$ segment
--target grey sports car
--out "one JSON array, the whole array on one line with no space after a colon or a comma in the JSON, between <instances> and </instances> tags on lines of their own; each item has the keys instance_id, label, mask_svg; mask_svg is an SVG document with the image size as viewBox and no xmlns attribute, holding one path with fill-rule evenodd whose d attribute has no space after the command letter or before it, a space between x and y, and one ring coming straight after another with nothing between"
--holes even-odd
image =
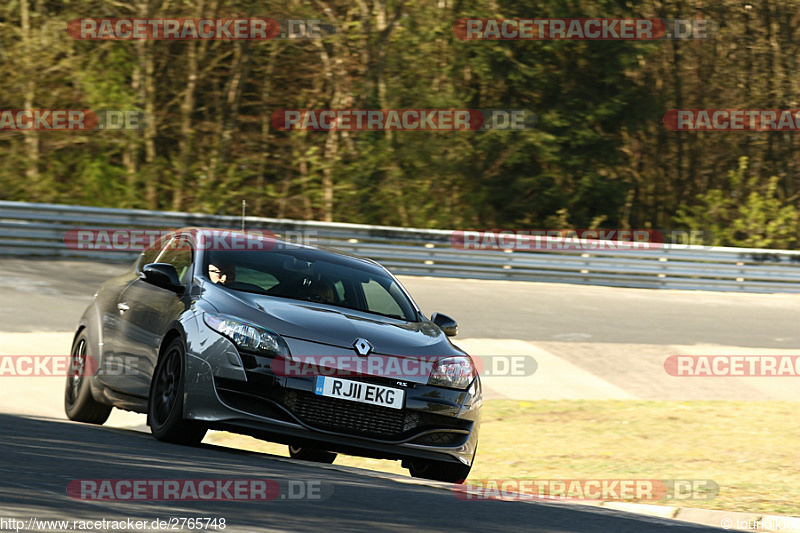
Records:
<instances>
[{"instance_id":1,"label":"grey sports car","mask_svg":"<svg viewBox=\"0 0 800 533\"><path fill-rule=\"evenodd\" d=\"M480 421L481 383L473 359L447 339L458 331L455 321L440 313L427 318L395 277L376 262L334 250L300 245L247 232L226 232L222 240L218 230L191 228L172 232L141 254L128 273L104 282L80 320L71 351L74 371L66 380L65 407L69 419L102 425L113 407L147 414L151 431L158 440L198 445L209 429L226 430L288 445L293 458L330 463L340 453L401 460L412 476L459 483L467 477L476 454Z\"/></svg>"}]
</instances>

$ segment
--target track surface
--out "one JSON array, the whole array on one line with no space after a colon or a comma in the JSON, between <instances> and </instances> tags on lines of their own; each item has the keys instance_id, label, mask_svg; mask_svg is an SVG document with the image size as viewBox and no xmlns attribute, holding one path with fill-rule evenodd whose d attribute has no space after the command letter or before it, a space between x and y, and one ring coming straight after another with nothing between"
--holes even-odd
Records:
<instances>
[{"instance_id":1,"label":"track surface","mask_svg":"<svg viewBox=\"0 0 800 533\"><path fill-rule=\"evenodd\" d=\"M800 295L776 295L647 290L559 284L403 277L403 282L426 314L438 311L453 315L459 323L460 336L545 341L657 344L713 344L748 347L800 349ZM130 266L71 261L34 261L0 258L0 300L4 316L0 331L71 331L98 286L107 278L124 272Z\"/></svg>"},{"instance_id":2,"label":"track surface","mask_svg":"<svg viewBox=\"0 0 800 533\"><path fill-rule=\"evenodd\" d=\"M167 519L173 517L227 518L227 531L260 531L264 530L297 531L500 531L555 532L698 532L716 530L661 519L640 517L607 510L555 504L489 501L461 501L448 489L398 483L389 476L377 477L352 469L324 468L275 457L210 447L190 448L160 443L143 433L102 427L92 427L55 420L0 415L2 458L0 462L0 501L3 516L25 520L29 517L75 520ZM277 499L269 502L218 501L208 502L87 502L71 500L65 493L66 484L75 479L233 479L265 478L275 480L285 494L289 480L318 481L327 499L294 501Z\"/></svg>"},{"instance_id":3,"label":"track surface","mask_svg":"<svg viewBox=\"0 0 800 533\"><path fill-rule=\"evenodd\" d=\"M85 520L190 517L226 518L228 531L278 530L285 531L408 531L453 531L611 532L712 531L716 529L576 505L533 502L460 501L445 484L438 487L407 483L410 479L348 468L311 465L272 456L209 446L190 448L159 443L144 433L121 428L88 426L66 422L60 409L63 379L42 378L30 387L23 381L0 383L0 518ZM486 339L516 339L567 351L586 367L591 367L593 346L634 347L626 356L633 365L642 346L685 344L735 346L742 348L798 350L800 339L797 322L800 305L799 296L722 294L695 292L635 290L549 284L403 278L406 285L426 312L442 311L458 319L462 336ZM124 270L127 266L74 262L0 260L0 307L3 317L0 332L70 332L100 281ZM233 478L266 478L276 480L284 492L289 481L319 481L326 500L254 502L81 502L67 497L66 484L75 479L229 479ZM52 336L32 334L23 339L47 339ZM37 353L34 345L25 352Z\"/></svg>"}]
</instances>

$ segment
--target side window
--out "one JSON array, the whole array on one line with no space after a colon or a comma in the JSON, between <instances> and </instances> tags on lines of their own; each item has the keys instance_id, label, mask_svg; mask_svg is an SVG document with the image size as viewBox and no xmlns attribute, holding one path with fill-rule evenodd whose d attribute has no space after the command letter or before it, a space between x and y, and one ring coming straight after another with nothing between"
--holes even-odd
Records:
<instances>
[{"instance_id":1,"label":"side window","mask_svg":"<svg viewBox=\"0 0 800 533\"><path fill-rule=\"evenodd\" d=\"M160 239L152 246L143 252L139 263L137 269L140 270L146 265L152 263L157 262L156 259L169 240L167 237L165 237Z\"/></svg>"},{"instance_id":2,"label":"side window","mask_svg":"<svg viewBox=\"0 0 800 533\"><path fill-rule=\"evenodd\" d=\"M186 283L190 274L193 257L193 250L189 240L185 237L178 236L173 238L165 248L160 253L154 262L170 264L174 266L182 283Z\"/></svg>"},{"instance_id":3,"label":"side window","mask_svg":"<svg viewBox=\"0 0 800 533\"><path fill-rule=\"evenodd\" d=\"M400 306L390 293L385 289L376 281L371 279L366 283L362 283L362 288L367 304L369 310L386 315L403 317L404 314Z\"/></svg>"}]
</instances>

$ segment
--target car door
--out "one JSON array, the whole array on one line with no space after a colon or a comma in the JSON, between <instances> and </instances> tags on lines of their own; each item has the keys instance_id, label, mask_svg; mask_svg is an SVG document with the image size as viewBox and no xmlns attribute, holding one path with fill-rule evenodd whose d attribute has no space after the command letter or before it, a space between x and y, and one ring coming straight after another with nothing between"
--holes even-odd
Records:
<instances>
[{"instance_id":1,"label":"car door","mask_svg":"<svg viewBox=\"0 0 800 533\"><path fill-rule=\"evenodd\" d=\"M187 289L185 294L179 295L170 290L156 286L138 278L131 283L120 294L118 305L121 315L118 353L125 361L126 377L122 391L131 395L144 398L148 396L151 378L154 371L161 342L168 328L182 313L188 306L188 287L191 280L194 251L188 238L180 235L172 238L150 263L171 263L176 269L181 281ZM141 263L141 268L147 263Z\"/></svg>"},{"instance_id":2,"label":"car door","mask_svg":"<svg viewBox=\"0 0 800 533\"><path fill-rule=\"evenodd\" d=\"M100 344L102 355L97 379L112 390L127 391L130 387L128 383L131 373L126 368L125 354L129 351L122 333L124 319L129 307L122 295L138 278L138 273L143 265L154 262L169 241L171 237L161 239L142 253L133 272L127 279L121 280L118 286L114 285L114 290L105 294L101 307L102 319L102 336Z\"/></svg>"}]
</instances>

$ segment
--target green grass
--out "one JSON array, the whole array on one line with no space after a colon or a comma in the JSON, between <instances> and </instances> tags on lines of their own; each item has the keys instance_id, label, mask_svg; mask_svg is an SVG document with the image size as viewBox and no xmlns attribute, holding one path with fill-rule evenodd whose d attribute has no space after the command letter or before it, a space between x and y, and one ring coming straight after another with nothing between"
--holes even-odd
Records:
<instances>
[{"instance_id":1,"label":"green grass","mask_svg":"<svg viewBox=\"0 0 800 533\"><path fill-rule=\"evenodd\" d=\"M653 401L544 401L528 402L497 400L485 402L478 455L469 479L651 479L712 480L719 485L719 493L715 499L660 503L680 506L793 515L800 515L800 404L788 402L751 402L705 401L679 402ZM285 447L245 437L219 433L210 436L206 442L287 456ZM397 462L341 456L334 463L407 475Z\"/></svg>"}]
</instances>

